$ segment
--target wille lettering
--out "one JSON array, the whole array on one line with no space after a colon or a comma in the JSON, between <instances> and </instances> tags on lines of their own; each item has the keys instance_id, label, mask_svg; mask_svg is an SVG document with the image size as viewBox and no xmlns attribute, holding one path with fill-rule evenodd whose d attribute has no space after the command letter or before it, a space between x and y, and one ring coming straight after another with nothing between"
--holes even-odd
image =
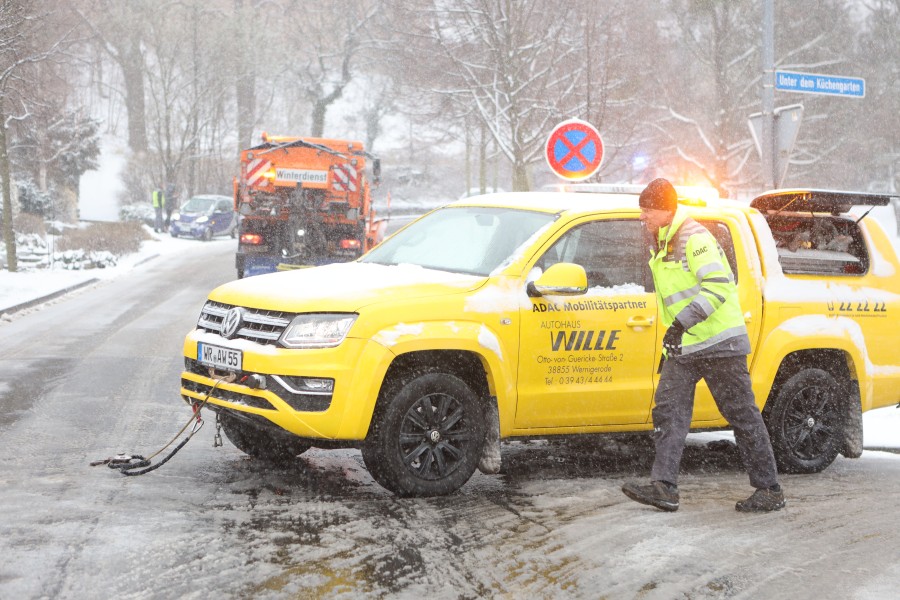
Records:
<instances>
[{"instance_id":1,"label":"wille lettering","mask_svg":"<svg viewBox=\"0 0 900 600\"><path fill-rule=\"evenodd\" d=\"M613 330L609 331L603 330L591 331L577 330L575 331L557 331L551 332L551 351L556 352L563 348L567 351L613 350L615 350L621 330Z\"/></svg>"}]
</instances>

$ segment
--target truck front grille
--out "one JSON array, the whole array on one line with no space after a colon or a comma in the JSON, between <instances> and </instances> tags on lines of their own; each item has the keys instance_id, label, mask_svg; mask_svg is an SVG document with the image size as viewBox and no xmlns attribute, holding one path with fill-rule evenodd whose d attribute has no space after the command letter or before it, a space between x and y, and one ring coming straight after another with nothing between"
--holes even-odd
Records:
<instances>
[{"instance_id":1,"label":"truck front grille","mask_svg":"<svg viewBox=\"0 0 900 600\"><path fill-rule=\"evenodd\" d=\"M267 345L274 345L293 318L295 314L285 312L244 308L243 324L233 337L245 339ZM221 334L222 324L226 314L234 306L208 300L202 309L197 325L198 328L211 333Z\"/></svg>"}]
</instances>

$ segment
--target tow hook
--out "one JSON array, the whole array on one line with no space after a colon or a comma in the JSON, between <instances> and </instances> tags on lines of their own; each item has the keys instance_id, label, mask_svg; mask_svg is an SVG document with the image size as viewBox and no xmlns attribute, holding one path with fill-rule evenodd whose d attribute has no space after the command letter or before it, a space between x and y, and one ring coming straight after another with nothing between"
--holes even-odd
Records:
<instances>
[{"instance_id":1,"label":"tow hook","mask_svg":"<svg viewBox=\"0 0 900 600\"><path fill-rule=\"evenodd\" d=\"M244 377L241 382L245 384L248 387L252 389L267 390L267 384L265 376L258 374L252 374Z\"/></svg>"},{"instance_id":2,"label":"tow hook","mask_svg":"<svg viewBox=\"0 0 900 600\"><path fill-rule=\"evenodd\" d=\"M120 453L112 457L105 459L91 462L89 466L98 466L104 464L113 469L118 469L139 468L150 464L142 455L129 455L124 453Z\"/></svg>"},{"instance_id":3,"label":"tow hook","mask_svg":"<svg viewBox=\"0 0 900 600\"><path fill-rule=\"evenodd\" d=\"M119 470L123 475L134 476L146 474L160 467L173 457L201 428L203 424L200 412L207 402L212 394L221 383L232 383L236 378L236 374L230 373L223 377L216 377L211 371L210 376L216 379L215 383L205 395L202 401L191 401L192 414L190 418L173 438L164 446L146 458L140 455L131 455L120 453L109 458L91 462L90 467L105 464L110 468ZM164 451L180 437L193 422L193 426L188 434L173 448L171 452L156 463L152 463L153 459ZM221 445L221 427L217 419L217 431L214 440L214 445Z\"/></svg>"}]
</instances>

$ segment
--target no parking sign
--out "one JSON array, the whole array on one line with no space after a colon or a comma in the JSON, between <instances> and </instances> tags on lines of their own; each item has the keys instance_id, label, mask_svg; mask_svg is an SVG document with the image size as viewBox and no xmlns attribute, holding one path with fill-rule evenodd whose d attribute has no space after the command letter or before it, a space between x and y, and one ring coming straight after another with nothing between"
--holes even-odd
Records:
<instances>
[{"instance_id":1,"label":"no parking sign","mask_svg":"<svg viewBox=\"0 0 900 600\"><path fill-rule=\"evenodd\" d=\"M603 156L603 144L599 132L590 123L577 119L570 119L559 124L550 132L546 147L546 156L547 162L553 172L564 179L572 181L579 181L589 178L599 169Z\"/></svg>"}]
</instances>

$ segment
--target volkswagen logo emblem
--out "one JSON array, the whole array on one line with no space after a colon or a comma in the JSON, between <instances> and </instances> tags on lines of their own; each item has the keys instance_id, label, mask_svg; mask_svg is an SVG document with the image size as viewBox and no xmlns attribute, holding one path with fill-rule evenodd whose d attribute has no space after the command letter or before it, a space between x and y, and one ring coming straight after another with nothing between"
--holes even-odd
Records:
<instances>
[{"instance_id":1,"label":"volkswagen logo emblem","mask_svg":"<svg viewBox=\"0 0 900 600\"><path fill-rule=\"evenodd\" d=\"M227 339L232 339L236 334L242 324L243 318L243 309L239 307L234 307L228 310L222 323L221 335Z\"/></svg>"}]
</instances>

